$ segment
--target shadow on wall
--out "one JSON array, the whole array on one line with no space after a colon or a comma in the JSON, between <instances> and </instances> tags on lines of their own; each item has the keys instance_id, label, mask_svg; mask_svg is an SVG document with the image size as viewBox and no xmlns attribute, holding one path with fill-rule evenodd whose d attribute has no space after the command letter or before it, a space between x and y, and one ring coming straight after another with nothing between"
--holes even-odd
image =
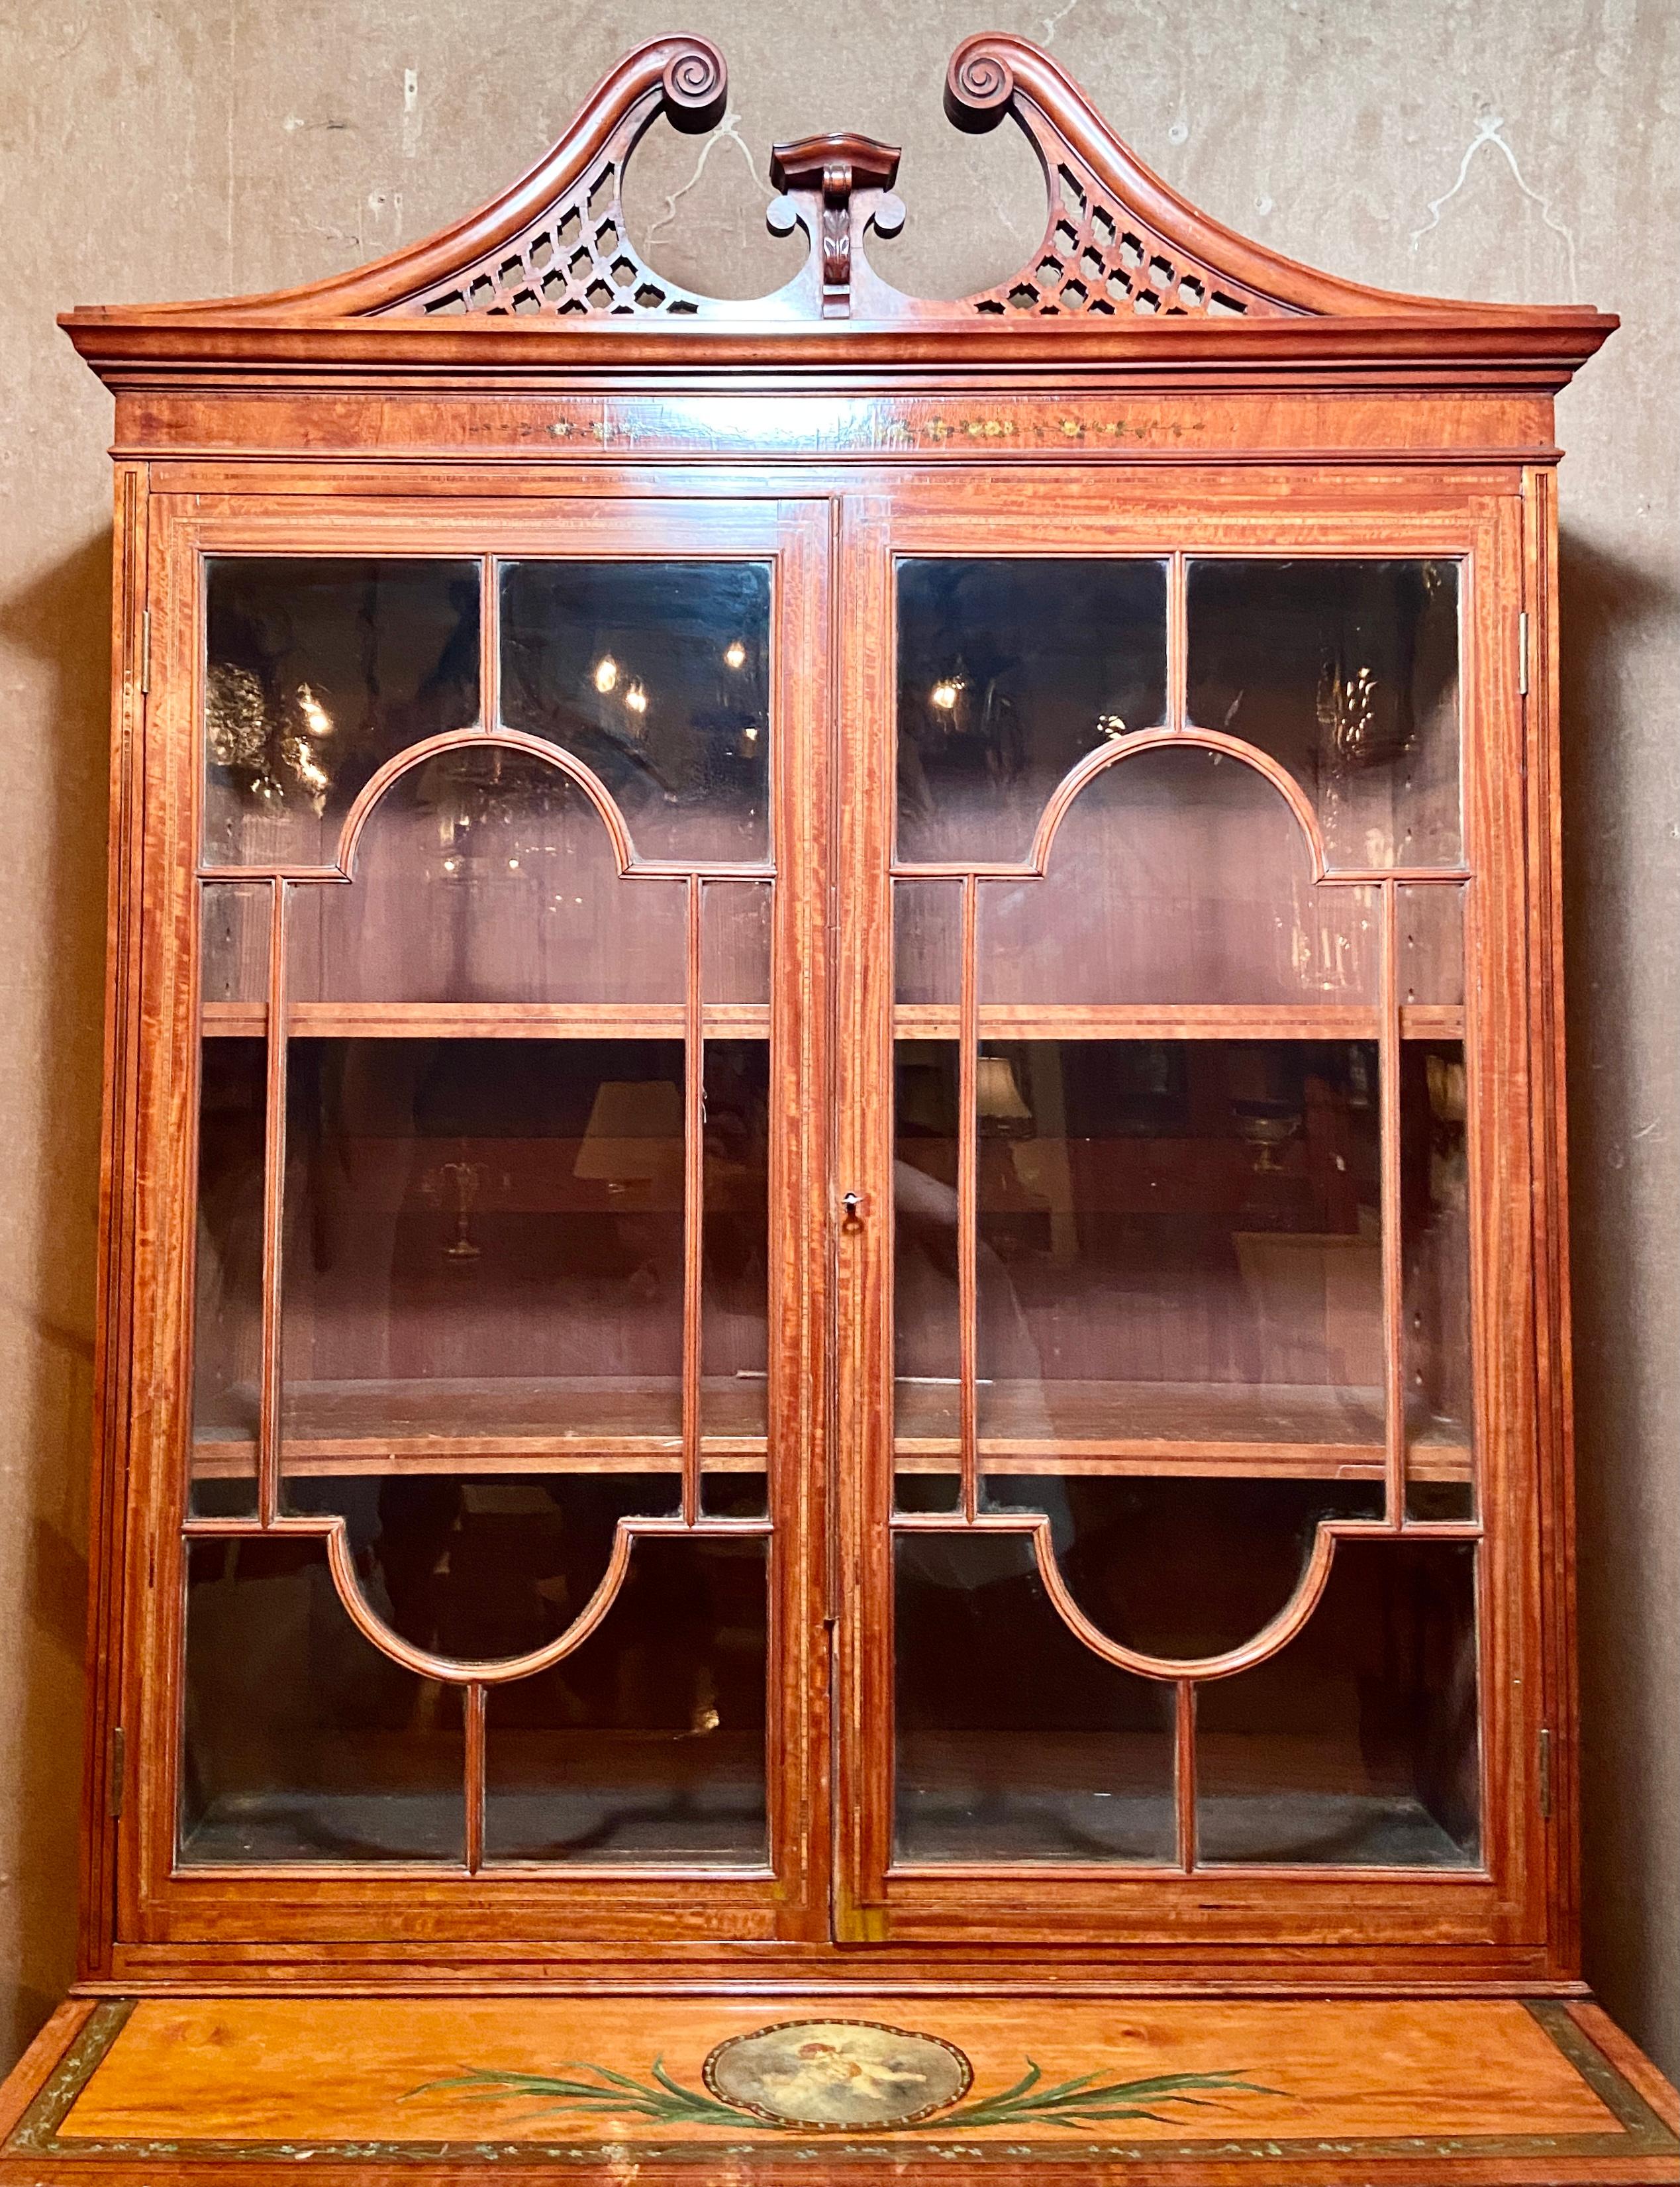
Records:
<instances>
[{"instance_id":1,"label":"shadow on wall","mask_svg":"<svg viewBox=\"0 0 1680 2187\"><path fill-rule=\"evenodd\" d=\"M1642 852L1620 753L1603 736L1604 726L1627 710L1627 659L1646 628L1675 616L1680 592L1642 568L1565 533L1560 540L1561 707L1578 1541L1589 1550L1578 1562L1587 1976L1613 2016L1655 2041L1672 1972L1658 1963L1659 1938L1642 1898L1641 1881L1660 1872L1666 1852L1651 1840L1661 1812L1653 1798L1629 1799L1627 1788L1649 1768L1645 1734L1672 1706L1655 1689L1660 1673L1643 1614L1659 1608L1629 1594L1629 1577L1648 1561L1640 1532L1649 1519L1652 1453L1673 1425L1656 1414L1655 1386L1632 1363L1662 1333L1645 1318L1666 1304L1645 1298L1638 1274L1649 1258L1640 1229L1673 1223L1673 1207L1658 1204L1632 1150L1645 1106L1654 1033L1636 987L1643 952L1677 949L1676 937L1635 926L1635 907L1654 891L1629 869ZM1644 855L1672 857L1674 851L1645 839Z\"/></svg>"},{"instance_id":2,"label":"shadow on wall","mask_svg":"<svg viewBox=\"0 0 1680 2187\"><path fill-rule=\"evenodd\" d=\"M18 1150L32 1172L33 1203L20 1234L35 1242L35 1257L0 1278L0 1303L17 1378L7 1390L6 1439L14 1455L8 1515L23 1587L23 1616L10 1621L4 1672L19 1771L0 1806L4 1864L15 1905L17 1988L0 1994L0 2052L9 2063L55 2007L75 1970L81 1751L80 1718L86 1616L87 1477L91 1432L104 940L111 547L102 531L0 604L0 633L53 678L39 717L53 722L53 745L28 770L45 795L31 831L40 865L44 1003L30 1034L37 1144Z\"/></svg>"}]
</instances>

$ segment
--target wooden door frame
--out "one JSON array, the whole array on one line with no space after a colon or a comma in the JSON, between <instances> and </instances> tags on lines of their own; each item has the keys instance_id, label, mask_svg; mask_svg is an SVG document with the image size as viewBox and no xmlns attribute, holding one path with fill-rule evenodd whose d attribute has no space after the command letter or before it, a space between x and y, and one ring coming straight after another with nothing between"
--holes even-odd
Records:
<instances>
[{"instance_id":1,"label":"wooden door frame","mask_svg":"<svg viewBox=\"0 0 1680 2187\"><path fill-rule=\"evenodd\" d=\"M568 1961L607 1948L615 1963L713 1952L717 1940L820 1942L829 1935L829 1649L823 1593L827 1468L823 1375L826 1305L827 852L829 515L825 502L759 491L702 503L656 483L622 498L592 481L552 475L551 498L458 497L421 508L395 492L337 492L330 467L312 468L245 493L152 495L143 558L150 662L143 742L121 809L139 844L144 887L127 1009L136 1028L132 1390L114 1425L114 1482L127 1503L119 1716L128 1778L115 1853L115 1950L126 1962L272 1966L277 1950L298 1965L377 1964L426 1946L430 1964L533 1961L564 1937ZM181 1536L190 1397L190 1292L199 1060L197 897L204 557L215 552L323 556L739 557L774 561L773 790L777 856L772 1031L776 1139L772 1170L771 1664L767 1746L772 1860L761 1868L483 1869L301 1864L182 1870L173 1862L183 1583Z\"/></svg>"},{"instance_id":2,"label":"wooden door frame","mask_svg":"<svg viewBox=\"0 0 1680 2187\"><path fill-rule=\"evenodd\" d=\"M1277 483L1211 466L1117 481L1044 468L1026 480L964 469L936 481L878 481L844 503L839 586L848 611L840 662L835 1174L862 1197L865 1219L842 1230L836 1255L836 1425L843 1569L837 1790L837 1930L843 1942L916 1945L1125 1950L1129 1966L1252 1967L1256 1947L1348 1968L1479 1971L1545 1960L1550 1909L1537 1755L1548 1709L1539 1558L1542 1482L1537 1442L1527 932L1530 914L1516 619L1522 594L1522 477L1515 467L1373 474L1326 467ZM1472 1276L1480 1512L1482 1870L1097 1869L1035 1864L994 1870L895 1864L891 1838L891 1195L893 723L896 704L891 565L896 554L1167 554L1175 548L1222 554L1461 557L1461 729L1469 891L1466 1048L1471 1067Z\"/></svg>"}]
</instances>

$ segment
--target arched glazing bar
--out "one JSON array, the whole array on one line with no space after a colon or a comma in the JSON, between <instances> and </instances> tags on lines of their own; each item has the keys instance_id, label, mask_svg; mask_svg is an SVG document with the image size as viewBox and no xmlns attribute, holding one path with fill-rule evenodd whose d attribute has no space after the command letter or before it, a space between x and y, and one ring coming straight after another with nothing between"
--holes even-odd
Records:
<instances>
[{"instance_id":1,"label":"arched glazing bar","mask_svg":"<svg viewBox=\"0 0 1680 2187\"><path fill-rule=\"evenodd\" d=\"M189 1515L188 1538L322 1540L334 1590L357 1631L387 1660L420 1678L463 1691L467 1779L467 1867L475 1869L484 1856L486 1692L549 1673L595 1633L622 1594L638 1538L760 1539L772 1532L769 1518L702 1512L701 1339L705 1181L702 1122L706 1092L704 1039L709 1032L767 1033L767 1003L705 998L707 932L739 955L742 935L761 926L767 942L773 857L638 857L623 809L595 769L553 738L508 727L501 721L494 559L484 558L478 674L481 714L494 724L452 727L394 751L363 780L339 819L329 858L320 864L285 860L228 866L212 857L199 864L199 887L267 899L266 962L261 1000L211 1003L224 1030L265 1035L261 1365L256 1428L256 1507L248 1519ZM283 1307L289 1044L293 1033L354 1019L355 1005L295 998L301 915L323 967L357 967L357 952L331 948L331 904L351 905L363 876L368 829L419 781L456 766L482 767L481 755L498 772L505 761L564 784L593 820L612 875L654 907L662 882L678 916L656 921L675 942L674 986L617 1009L625 1029L682 1038L680 1509L670 1516L632 1511L615 1524L608 1561L593 1592L558 1634L520 1655L479 1660L422 1647L396 1631L368 1600L345 1518L289 1511L283 1495ZM612 1026L614 1007L559 1002L509 1012L504 1004L453 1006L464 1020L477 1007L487 1029L549 1033L581 1017ZM764 920L731 921L708 909L707 883L748 885L766 899ZM739 964L722 964L712 981L724 997L746 993L752 980ZM422 1024L451 1005L413 1004ZM374 1004L389 1015L405 1004Z\"/></svg>"},{"instance_id":2,"label":"arched glazing bar","mask_svg":"<svg viewBox=\"0 0 1680 2187\"><path fill-rule=\"evenodd\" d=\"M1428 869L1332 865L1312 798L1280 758L1238 735L1188 722L1183 670L1186 558L1172 557L1169 601L1172 632L1165 722L1152 729L1115 731L1076 761L1047 797L1022 858L898 857L892 868L898 904L943 888L954 935L955 994L900 1003L894 1015L900 1037L955 1035L957 1330L955 1434L959 1477L958 1504L950 1513L902 1509L892 1523L900 1538L1025 1538L1049 1607L1082 1647L1106 1665L1174 1689L1175 1806L1179 1866L1196 1866L1196 1691L1270 1662L1304 1632L1325 1594L1340 1540L1389 1540L1402 1533L1473 1542L1481 1533L1474 1520L1419 1519L1407 1510L1400 1107L1402 1037L1463 1028L1463 1007L1432 1011L1403 990L1397 930L1403 891L1420 885L1462 902L1469 874L1458 865ZM988 1510L980 1397L988 1378L980 1355L982 1287L979 1268L982 1107L1003 1105L1003 1059L982 1057L982 1048L1055 1013L1032 1008L1032 972L1022 970L1013 1010L989 998L985 976L1010 950L982 908L993 890L1024 901L1057 871L1059 841L1098 784L1125 776L1122 763L1176 752L1205 754L1211 766L1232 763L1273 792L1295 825L1312 899L1357 909L1372 932L1368 983L1351 1007L1312 1004L1270 1014L1296 1037L1355 1033L1371 1041L1380 1173L1381 1504L1368 1515L1323 1515L1311 1526L1299 1575L1286 1602L1238 1644L1185 1656L1120 1641L1082 1606L1062 1568L1055 1517ZM1199 1007L1162 992L1121 1013L1138 1035L1168 1038L1194 1028ZM1257 1034L1267 1013L1242 1011L1224 991L1202 1017ZM915 923L920 980L927 979L926 933L940 923L924 915ZM1082 962L1081 940L1066 934L1069 955ZM983 1060L989 1074L984 1099L979 1078Z\"/></svg>"}]
</instances>

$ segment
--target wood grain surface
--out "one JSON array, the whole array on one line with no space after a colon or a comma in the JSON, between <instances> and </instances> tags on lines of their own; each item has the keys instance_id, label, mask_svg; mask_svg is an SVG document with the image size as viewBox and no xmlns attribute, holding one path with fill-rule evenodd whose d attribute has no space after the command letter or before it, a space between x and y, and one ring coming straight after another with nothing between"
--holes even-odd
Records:
<instances>
[{"instance_id":1,"label":"wood grain surface","mask_svg":"<svg viewBox=\"0 0 1680 2187\"><path fill-rule=\"evenodd\" d=\"M580 2109L492 2103L467 2089L421 2089L424 2083L475 2069L554 2073L568 2061L592 2064L644 2081L656 2059L677 2082L698 2088L705 2058L722 2039L784 2021L824 2016L925 2029L959 2045L973 2061L976 2094L1009 2087L1032 2061L1049 2083L1088 2072L1121 2081L1171 2073L1234 2073L1274 2093L1222 2095L1202 2118L1193 2110L1127 2122L1127 2136L1166 2145L1193 2139L1269 2139L1574 2136L1615 2132L1614 2115L1520 2002L1247 2003L1231 1999L1123 2005L1002 1999L945 2002L862 1994L843 2003L742 1999L142 2000L62 2124L64 2140L364 2140L550 2139L563 2122L567 2137L609 2143L649 2139L648 2126L630 2106L592 2118ZM982 2139L1020 2139L1019 2127L974 2128ZM716 2136L718 2126L667 2129Z\"/></svg>"}]
</instances>

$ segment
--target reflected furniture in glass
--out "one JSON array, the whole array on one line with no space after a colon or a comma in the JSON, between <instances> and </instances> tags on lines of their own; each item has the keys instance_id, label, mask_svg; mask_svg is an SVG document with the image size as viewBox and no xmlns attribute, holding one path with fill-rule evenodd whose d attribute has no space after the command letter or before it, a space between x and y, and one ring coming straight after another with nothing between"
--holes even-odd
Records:
<instances>
[{"instance_id":1,"label":"reflected furniture in glass","mask_svg":"<svg viewBox=\"0 0 1680 2187\"><path fill-rule=\"evenodd\" d=\"M722 65L703 41L658 40L626 59L532 177L448 234L312 289L229 305L76 312L68 331L118 396L115 874L84 1977L133 1993L155 1983L991 1984L1560 1994L1578 1978L1558 911L1553 396L1615 323L1597 315L1390 296L1298 267L1211 224L1146 173L1042 52L1003 37L958 50L947 103L963 127L1021 126L1046 168L1047 240L1016 282L947 302L901 295L869 256L899 221L891 149L848 137L778 149L773 224L813 239L801 271L757 306L695 296L641 256L623 228L621 168L643 127L717 123Z\"/></svg>"}]
</instances>

